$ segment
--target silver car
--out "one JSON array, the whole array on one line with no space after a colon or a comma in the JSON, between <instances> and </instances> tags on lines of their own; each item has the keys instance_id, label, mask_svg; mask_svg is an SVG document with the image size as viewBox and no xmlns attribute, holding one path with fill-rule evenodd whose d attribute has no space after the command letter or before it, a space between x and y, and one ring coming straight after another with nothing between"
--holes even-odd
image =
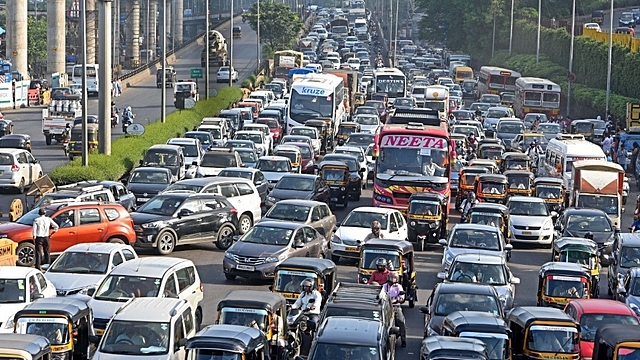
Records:
<instances>
[{"instance_id":1,"label":"silver car","mask_svg":"<svg viewBox=\"0 0 640 360\"><path fill-rule=\"evenodd\" d=\"M510 219L510 224L511 242L517 242L548 245L553 242L555 235L553 220L554 212L549 213L543 198L524 196L512 196L506 204L509 209Z\"/></svg>"},{"instance_id":2,"label":"silver car","mask_svg":"<svg viewBox=\"0 0 640 360\"><path fill-rule=\"evenodd\" d=\"M497 227L484 225L472 224L457 224L451 231L448 239L440 239L438 243L445 247L442 260L443 271L447 272L456 256L466 253L494 255L499 256L508 261L511 255L512 245L507 243L502 233Z\"/></svg>"},{"instance_id":3,"label":"silver car","mask_svg":"<svg viewBox=\"0 0 640 360\"><path fill-rule=\"evenodd\" d=\"M437 276L445 282L472 282L494 286L499 295L500 300L505 310L511 309L514 305L515 293L515 285L520 284L520 279L512 274L504 258L500 256L492 255L469 254L461 254L455 257L448 272L440 272Z\"/></svg>"}]
</instances>

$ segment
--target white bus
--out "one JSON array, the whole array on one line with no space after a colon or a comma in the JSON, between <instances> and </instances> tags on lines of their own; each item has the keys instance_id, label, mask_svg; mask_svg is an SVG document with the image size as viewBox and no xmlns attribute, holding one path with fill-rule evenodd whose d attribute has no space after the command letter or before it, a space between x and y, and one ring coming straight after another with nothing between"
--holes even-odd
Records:
<instances>
[{"instance_id":1,"label":"white bus","mask_svg":"<svg viewBox=\"0 0 640 360\"><path fill-rule=\"evenodd\" d=\"M515 86L516 80L521 77L521 73L508 69L491 66L482 66L478 78L478 96L485 94L498 94L502 92L515 92L516 87Z\"/></svg>"},{"instance_id":2,"label":"white bus","mask_svg":"<svg viewBox=\"0 0 640 360\"><path fill-rule=\"evenodd\" d=\"M87 90L88 96L94 95L98 97L99 91L99 82L97 73L99 68L99 64L87 64L87 69L86 73L87 77ZM72 83L77 84L82 84L82 65L74 65L72 72Z\"/></svg>"},{"instance_id":3,"label":"white bus","mask_svg":"<svg viewBox=\"0 0 640 360\"><path fill-rule=\"evenodd\" d=\"M321 74L309 73L291 85L291 94L287 117L287 134L292 126L302 126L307 120L316 119L320 119L324 120L336 135L338 127L342 121L346 121L347 114L344 104L345 90L342 78L331 74Z\"/></svg>"},{"instance_id":4,"label":"white bus","mask_svg":"<svg viewBox=\"0 0 640 360\"><path fill-rule=\"evenodd\" d=\"M530 113L542 113L546 114L547 118L559 116L560 111L561 89L559 85L547 79L531 77L522 77L516 80L516 86L515 95L513 99L513 109L516 116L521 118Z\"/></svg>"},{"instance_id":5,"label":"white bus","mask_svg":"<svg viewBox=\"0 0 640 360\"><path fill-rule=\"evenodd\" d=\"M373 86L372 93L382 93L386 94L390 102L399 97L406 97L407 93L406 87L407 83L406 75L403 72L396 68L380 68L373 71Z\"/></svg>"}]
</instances>

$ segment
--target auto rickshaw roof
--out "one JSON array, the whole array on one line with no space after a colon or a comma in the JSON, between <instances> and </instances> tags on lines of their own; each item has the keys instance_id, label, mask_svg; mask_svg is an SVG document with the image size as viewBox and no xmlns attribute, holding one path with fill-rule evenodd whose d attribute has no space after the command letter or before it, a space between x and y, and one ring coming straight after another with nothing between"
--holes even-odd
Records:
<instances>
[{"instance_id":1,"label":"auto rickshaw roof","mask_svg":"<svg viewBox=\"0 0 640 360\"><path fill-rule=\"evenodd\" d=\"M222 308L229 307L248 308L257 309L263 309L270 313L276 312L279 309L286 306L286 299L281 295L276 293L250 290L237 290L231 292L222 300L217 304L217 309L219 312Z\"/></svg>"},{"instance_id":2,"label":"auto rickshaw roof","mask_svg":"<svg viewBox=\"0 0 640 360\"><path fill-rule=\"evenodd\" d=\"M530 158L527 154L518 152L507 152L502 155L502 159L505 160L530 160Z\"/></svg>"},{"instance_id":3,"label":"auto rickshaw roof","mask_svg":"<svg viewBox=\"0 0 640 360\"><path fill-rule=\"evenodd\" d=\"M509 214L509 210L508 207L502 204L485 202L481 202L473 206L470 210L472 214L474 212L498 213L504 216Z\"/></svg>"},{"instance_id":4,"label":"auto rickshaw roof","mask_svg":"<svg viewBox=\"0 0 640 360\"><path fill-rule=\"evenodd\" d=\"M381 249L394 250L398 251L402 254L412 253L414 250L412 243L405 240L376 239L372 239L361 245L361 250L370 249Z\"/></svg>"},{"instance_id":5,"label":"auto rickshaw roof","mask_svg":"<svg viewBox=\"0 0 640 360\"><path fill-rule=\"evenodd\" d=\"M488 358L485 344L478 339L470 338L453 337L443 336L430 336L423 340L421 348L424 356L431 354L432 358L434 353L438 353L438 357L447 358L447 354L454 356L451 358L462 358L462 356L469 359L480 358ZM480 355L484 353L484 357Z\"/></svg>"},{"instance_id":6,"label":"auto rickshaw roof","mask_svg":"<svg viewBox=\"0 0 640 360\"><path fill-rule=\"evenodd\" d=\"M519 307L513 308L508 314L506 319L510 322L514 322L523 328L527 328L532 322L540 320L542 321L565 322L574 326L578 325L575 321L560 309L549 307L543 307L527 306L525 307Z\"/></svg>"},{"instance_id":7,"label":"auto rickshaw roof","mask_svg":"<svg viewBox=\"0 0 640 360\"><path fill-rule=\"evenodd\" d=\"M203 329L195 336L187 339L186 349L214 349L238 353L248 353L266 344L266 339L261 331L252 327L233 325L210 325Z\"/></svg>"},{"instance_id":8,"label":"auto rickshaw roof","mask_svg":"<svg viewBox=\"0 0 640 360\"><path fill-rule=\"evenodd\" d=\"M535 175L531 172L527 171L509 170L508 170L503 172L503 176L504 175L508 178L511 176L520 177L524 177L524 176L528 177L532 180L535 180Z\"/></svg>"},{"instance_id":9,"label":"auto rickshaw roof","mask_svg":"<svg viewBox=\"0 0 640 360\"><path fill-rule=\"evenodd\" d=\"M505 146L501 144L497 143L486 143L479 145L479 147L480 150L493 149L500 149L504 151L505 150Z\"/></svg>"},{"instance_id":10,"label":"auto rickshaw roof","mask_svg":"<svg viewBox=\"0 0 640 360\"><path fill-rule=\"evenodd\" d=\"M502 140L501 140L498 138L485 138L481 140L480 139L479 144L480 146L488 144L491 144L502 145Z\"/></svg>"},{"instance_id":11,"label":"auto rickshaw roof","mask_svg":"<svg viewBox=\"0 0 640 360\"><path fill-rule=\"evenodd\" d=\"M593 122L590 120L582 119L580 120L572 120L571 124L585 124L583 123L592 124L593 126Z\"/></svg>"},{"instance_id":12,"label":"auto rickshaw roof","mask_svg":"<svg viewBox=\"0 0 640 360\"><path fill-rule=\"evenodd\" d=\"M99 124L91 123L87 123L87 129L90 130L98 131L99 129ZM82 131L82 124L76 124L78 125L74 125L71 130L73 132Z\"/></svg>"},{"instance_id":13,"label":"auto rickshaw roof","mask_svg":"<svg viewBox=\"0 0 640 360\"><path fill-rule=\"evenodd\" d=\"M563 179L551 177L539 177L534 180L534 186L541 185L548 183L549 185L553 185L564 186L564 182Z\"/></svg>"},{"instance_id":14,"label":"auto rickshaw roof","mask_svg":"<svg viewBox=\"0 0 640 360\"><path fill-rule=\"evenodd\" d=\"M328 259L309 258L303 257L294 257L284 260L283 262L276 266L275 270L276 272L281 269L287 269L310 270L322 276L324 276L335 272L337 268L334 262Z\"/></svg>"},{"instance_id":15,"label":"auto rickshaw roof","mask_svg":"<svg viewBox=\"0 0 640 360\"><path fill-rule=\"evenodd\" d=\"M599 347L606 344L608 348L613 348L617 344L624 342L640 342L640 337L638 331L637 325L608 324L599 327L596 331L594 345L595 343L593 354L595 359L600 352Z\"/></svg>"},{"instance_id":16,"label":"auto rickshaw roof","mask_svg":"<svg viewBox=\"0 0 640 360\"><path fill-rule=\"evenodd\" d=\"M41 298L28 305L22 310L18 311L15 316L16 319L22 316L26 316L48 314L64 315L74 321L87 316L91 316L91 309L86 302L77 298L63 297L56 297L52 298Z\"/></svg>"},{"instance_id":17,"label":"auto rickshaw roof","mask_svg":"<svg viewBox=\"0 0 640 360\"><path fill-rule=\"evenodd\" d=\"M459 334L463 332L501 333L504 334L509 334L510 330L503 318L498 315L490 313L477 311L457 311L449 314L444 320L444 326L449 328L455 334Z\"/></svg>"},{"instance_id":18,"label":"auto rickshaw roof","mask_svg":"<svg viewBox=\"0 0 640 360\"><path fill-rule=\"evenodd\" d=\"M557 275L580 276L591 278L590 270L586 268L579 264L574 263L562 262L548 262L542 265L539 272L540 276Z\"/></svg>"},{"instance_id":19,"label":"auto rickshaw roof","mask_svg":"<svg viewBox=\"0 0 640 360\"><path fill-rule=\"evenodd\" d=\"M488 168L485 166L479 165L475 164L477 165L470 166L466 166L460 169L463 173L481 174L486 173L486 174L490 173Z\"/></svg>"},{"instance_id":20,"label":"auto rickshaw roof","mask_svg":"<svg viewBox=\"0 0 640 360\"><path fill-rule=\"evenodd\" d=\"M590 239L574 237L563 237L554 241L554 251L560 252L566 249L579 249L583 251L589 252L591 254L597 254L598 247L596 242Z\"/></svg>"},{"instance_id":21,"label":"auto rickshaw roof","mask_svg":"<svg viewBox=\"0 0 640 360\"><path fill-rule=\"evenodd\" d=\"M507 184L508 182L507 177L501 174L480 174L478 175L479 179L478 178L479 182L486 183L496 183Z\"/></svg>"},{"instance_id":22,"label":"auto rickshaw roof","mask_svg":"<svg viewBox=\"0 0 640 360\"><path fill-rule=\"evenodd\" d=\"M469 166L488 166L497 167L496 161L488 159L477 158L472 160L468 163L472 164Z\"/></svg>"},{"instance_id":23,"label":"auto rickshaw roof","mask_svg":"<svg viewBox=\"0 0 640 360\"><path fill-rule=\"evenodd\" d=\"M340 127L356 127L360 126L360 124L356 122L341 122L339 126Z\"/></svg>"},{"instance_id":24,"label":"auto rickshaw roof","mask_svg":"<svg viewBox=\"0 0 640 360\"><path fill-rule=\"evenodd\" d=\"M319 166L321 170L326 167L333 167L346 168L347 173L349 170L349 168L344 162L332 160L329 160L321 162Z\"/></svg>"},{"instance_id":25,"label":"auto rickshaw roof","mask_svg":"<svg viewBox=\"0 0 640 360\"><path fill-rule=\"evenodd\" d=\"M417 192L410 195L409 200L410 203L413 200L431 201L435 202L444 203L446 204L448 202L448 198L444 196L445 195L439 193L425 192Z\"/></svg>"},{"instance_id":26,"label":"auto rickshaw roof","mask_svg":"<svg viewBox=\"0 0 640 360\"><path fill-rule=\"evenodd\" d=\"M15 350L25 351L32 355L33 359L38 359L43 355L52 353L51 352L50 344L47 338L38 335L26 334L5 333L0 335L0 347Z\"/></svg>"},{"instance_id":27,"label":"auto rickshaw roof","mask_svg":"<svg viewBox=\"0 0 640 360\"><path fill-rule=\"evenodd\" d=\"M307 120L304 124L306 125L304 126L315 127L327 127L327 123L322 120Z\"/></svg>"}]
</instances>

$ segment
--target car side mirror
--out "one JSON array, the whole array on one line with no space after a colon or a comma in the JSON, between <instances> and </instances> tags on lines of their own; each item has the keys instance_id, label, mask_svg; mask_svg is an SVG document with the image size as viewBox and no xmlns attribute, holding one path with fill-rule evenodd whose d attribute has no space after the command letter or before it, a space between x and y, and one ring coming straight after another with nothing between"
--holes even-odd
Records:
<instances>
[{"instance_id":1,"label":"car side mirror","mask_svg":"<svg viewBox=\"0 0 640 360\"><path fill-rule=\"evenodd\" d=\"M506 244L505 246L505 250L510 251L513 249L513 245L511 244Z\"/></svg>"},{"instance_id":2,"label":"car side mirror","mask_svg":"<svg viewBox=\"0 0 640 360\"><path fill-rule=\"evenodd\" d=\"M437 242L441 245L445 247L447 246L447 242L446 239L441 239Z\"/></svg>"},{"instance_id":3,"label":"car side mirror","mask_svg":"<svg viewBox=\"0 0 640 360\"><path fill-rule=\"evenodd\" d=\"M293 247L296 248L302 248L304 247L304 243L302 241L299 241L295 242Z\"/></svg>"},{"instance_id":4,"label":"car side mirror","mask_svg":"<svg viewBox=\"0 0 640 360\"><path fill-rule=\"evenodd\" d=\"M191 165L196 166L198 166L198 162L197 161L193 161Z\"/></svg>"},{"instance_id":5,"label":"car side mirror","mask_svg":"<svg viewBox=\"0 0 640 360\"><path fill-rule=\"evenodd\" d=\"M144 165L144 161L142 160L143 159L139 160L139 165L142 166Z\"/></svg>"},{"instance_id":6,"label":"car side mirror","mask_svg":"<svg viewBox=\"0 0 640 360\"><path fill-rule=\"evenodd\" d=\"M189 210L187 209L181 209L178 214L178 217L182 217L190 215L189 214Z\"/></svg>"},{"instance_id":7,"label":"car side mirror","mask_svg":"<svg viewBox=\"0 0 640 360\"><path fill-rule=\"evenodd\" d=\"M44 295L40 293L36 293L38 294L34 294L33 297L34 300L39 299L45 298L44 297Z\"/></svg>"},{"instance_id":8,"label":"car side mirror","mask_svg":"<svg viewBox=\"0 0 640 360\"><path fill-rule=\"evenodd\" d=\"M96 288L94 287L92 287L88 289L87 290L86 294L91 297L92 296L95 294Z\"/></svg>"},{"instance_id":9,"label":"car side mirror","mask_svg":"<svg viewBox=\"0 0 640 360\"><path fill-rule=\"evenodd\" d=\"M312 221L319 221L320 219L320 217L318 216L313 216L312 219Z\"/></svg>"},{"instance_id":10,"label":"car side mirror","mask_svg":"<svg viewBox=\"0 0 640 360\"><path fill-rule=\"evenodd\" d=\"M511 284L516 285L520 284L520 278L516 277L513 277L510 281Z\"/></svg>"},{"instance_id":11,"label":"car side mirror","mask_svg":"<svg viewBox=\"0 0 640 360\"><path fill-rule=\"evenodd\" d=\"M438 273L437 274L437 278L443 280L447 279L446 278L446 272L440 272Z\"/></svg>"},{"instance_id":12,"label":"car side mirror","mask_svg":"<svg viewBox=\"0 0 640 360\"><path fill-rule=\"evenodd\" d=\"M42 264L41 267L42 272L43 272L47 271L50 266L50 264Z\"/></svg>"},{"instance_id":13,"label":"car side mirror","mask_svg":"<svg viewBox=\"0 0 640 360\"><path fill-rule=\"evenodd\" d=\"M424 314L430 314L430 310L429 307L425 306L420 306L419 309L420 312Z\"/></svg>"}]
</instances>

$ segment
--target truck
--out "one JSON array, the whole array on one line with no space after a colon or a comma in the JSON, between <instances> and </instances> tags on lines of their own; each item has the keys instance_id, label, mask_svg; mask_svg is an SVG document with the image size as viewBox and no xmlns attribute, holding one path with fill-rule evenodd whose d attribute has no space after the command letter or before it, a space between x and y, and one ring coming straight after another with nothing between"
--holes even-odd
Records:
<instances>
[{"instance_id":1,"label":"truck","mask_svg":"<svg viewBox=\"0 0 640 360\"><path fill-rule=\"evenodd\" d=\"M68 137L75 118L82 116L82 109L79 95L74 94L70 88L53 88L51 92L51 100L48 107L42 110L42 130L47 145L51 145L52 139L62 143Z\"/></svg>"},{"instance_id":2,"label":"truck","mask_svg":"<svg viewBox=\"0 0 640 360\"><path fill-rule=\"evenodd\" d=\"M331 30L332 35L341 37L345 37L349 35L349 23L347 18L342 17L338 17L336 18L335 18L330 22Z\"/></svg>"},{"instance_id":3,"label":"truck","mask_svg":"<svg viewBox=\"0 0 640 360\"><path fill-rule=\"evenodd\" d=\"M205 45L201 53L201 67L206 67L207 54L209 58L209 64L216 66L222 66L226 64L227 58L227 45L226 40L222 34L219 31L210 29L208 33L204 35L203 42ZM206 44L207 36L209 37L209 49L206 48Z\"/></svg>"},{"instance_id":4,"label":"truck","mask_svg":"<svg viewBox=\"0 0 640 360\"><path fill-rule=\"evenodd\" d=\"M578 208L587 208L600 209L605 211L617 229L620 229L623 199L623 192L625 173L624 169L618 164L602 160L581 160L573 162L572 179L573 185L569 200L569 205Z\"/></svg>"},{"instance_id":5,"label":"truck","mask_svg":"<svg viewBox=\"0 0 640 360\"><path fill-rule=\"evenodd\" d=\"M274 52L274 72L273 77L287 79L289 74L289 71L294 68L301 68L304 58L304 54L300 52L292 50L283 50Z\"/></svg>"},{"instance_id":6,"label":"truck","mask_svg":"<svg viewBox=\"0 0 640 360\"><path fill-rule=\"evenodd\" d=\"M433 110L437 110L441 119L447 119L449 110L449 90L447 87L439 85L433 85L431 86L427 86L425 93L425 102L424 107L429 108Z\"/></svg>"},{"instance_id":7,"label":"truck","mask_svg":"<svg viewBox=\"0 0 640 360\"><path fill-rule=\"evenodd\" d=\"M344 87L347 91L347 103L344 105L348 112L347 117L355 111L355 95L358 91L358 72L354 70L338 69L340 70L327 69L322 72L334 75L343 78Z\"/></svg>"}]
</instances>

